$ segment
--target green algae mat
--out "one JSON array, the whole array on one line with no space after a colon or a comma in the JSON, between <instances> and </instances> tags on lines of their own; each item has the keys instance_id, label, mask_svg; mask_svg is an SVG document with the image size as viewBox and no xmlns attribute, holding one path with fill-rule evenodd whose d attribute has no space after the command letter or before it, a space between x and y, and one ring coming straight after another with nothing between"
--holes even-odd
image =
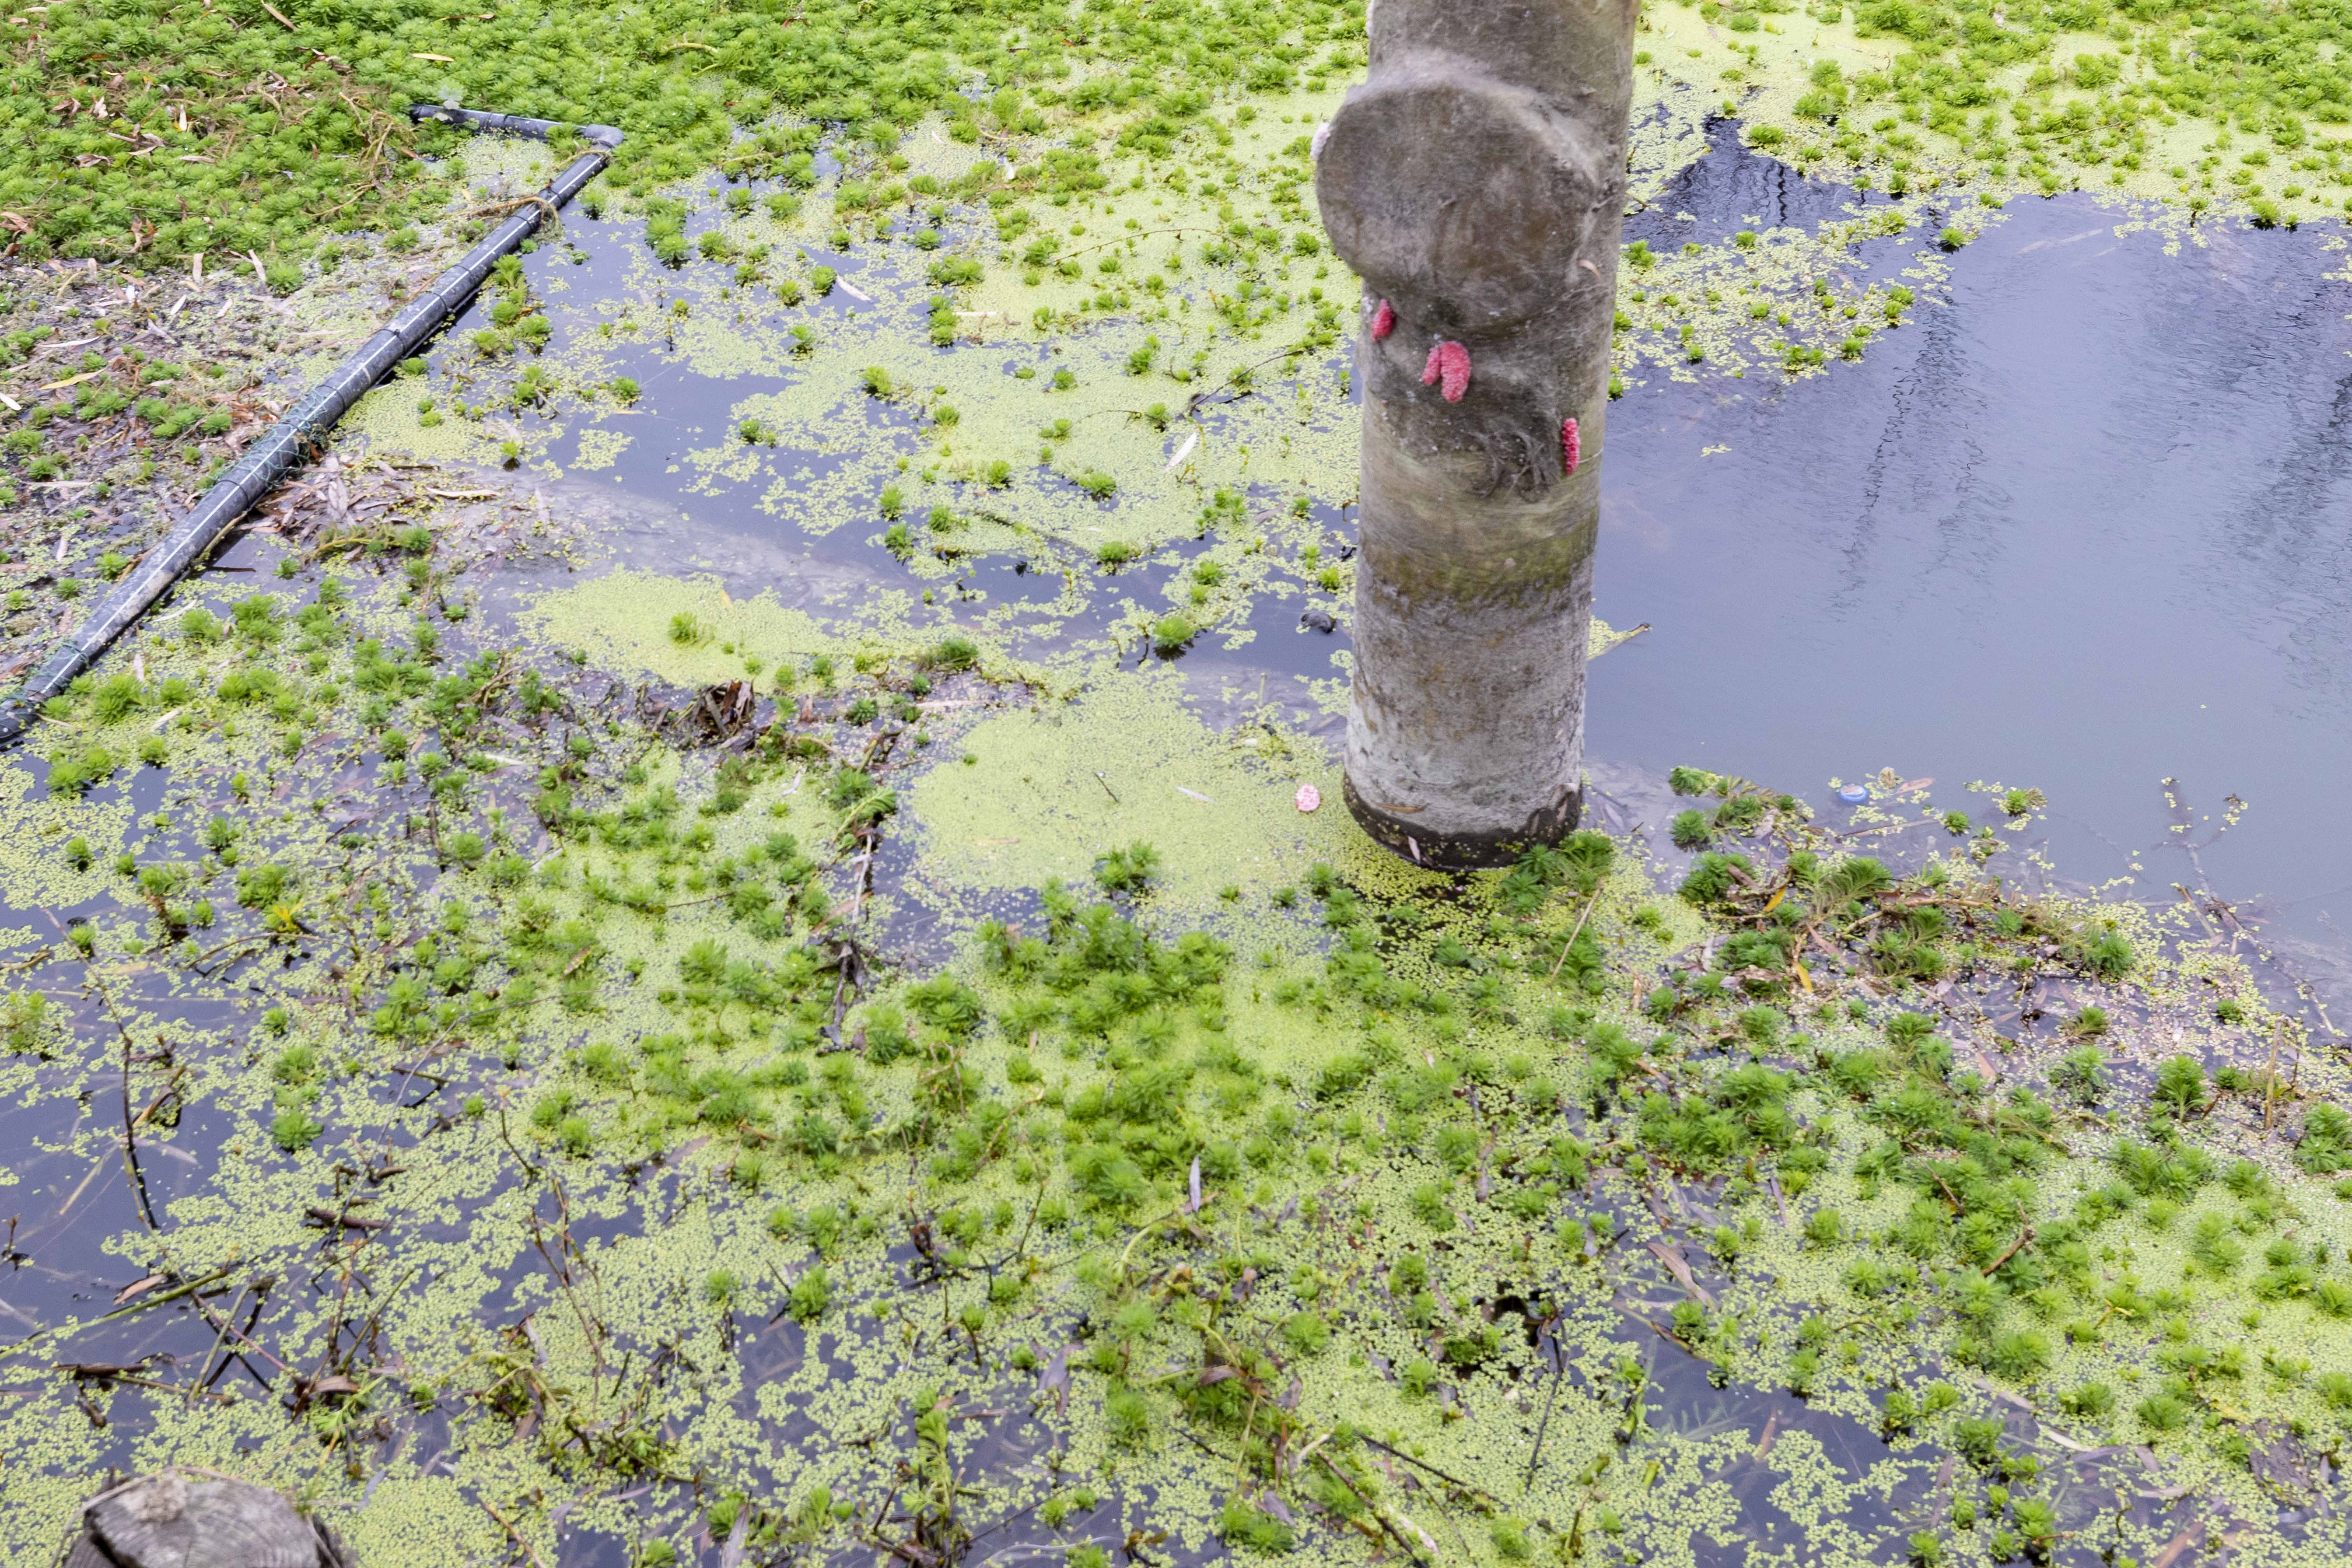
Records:
<instances>
[{"instance_id":1,"label":"green algae mat","mask_svg":"<svg viewBox=\"0 0 2352 1568\"><path fill-rule=\"evenodd\" d=\"M1977 812L1937 816L1899 773L1833 821L1766 783L1701 772L1603 784L1588 830L1503 872L1443 879L1379 855L1340 812L1328 739L1347 672L1295 618L1348 616L1354 289L1311 216L1311 134L1364 60L1359 6L832 6L455 11L238 4L11 12L0 500L8 521L4 667L32 658L298 388L548 170L549 152L408 127L405 102L446 100L624 126L623 160L452 336L353 412L331 454L67 697L1 769L0 1556L44 1563L110 1474L183 1463L284 1486L375 1568L429 1563L1412 1562L2326 1563L2347 1556L2339 1452L2352 1402L2352 1128L2335 1032L2218 900L2145 907L2071 886L2036 850L2039 793L1986 784ZM2328 7L1942 7L1893 0L1854 7L1654 6L1643 23L1635 196L1654 202L1729 112L1749 145L1870 193L1822 218L1628 252L1619 379L1825 376L1940 302L1948 257L2033 194L2080 187L2186 246L2219 219L2286 225L2344 210L2342 16ZM666 510L598 488L636 463L674 487ZM761 518L766 534L695 532L697 507Z\"/></svg>"}]
</instances>

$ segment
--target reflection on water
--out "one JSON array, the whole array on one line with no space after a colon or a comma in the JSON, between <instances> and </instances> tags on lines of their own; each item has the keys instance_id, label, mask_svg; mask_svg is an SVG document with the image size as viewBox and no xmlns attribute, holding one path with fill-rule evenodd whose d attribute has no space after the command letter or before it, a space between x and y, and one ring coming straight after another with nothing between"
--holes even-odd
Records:
<instances>
[{"instance_id":1,"label":"reflection on water","mask_svg":"<svg viewBox=\"0 0 2352 1568\"><path fill-rule=\"evenodd\" d=\"M1740 142L1738 121L1717 119L1707 123L1710 151L1677 174L1657 195L1627 216L1622 235L1627 244L1643 239L1660 251L1691 241L1710 245L1723 243L1742 228L1762 231L1781 226L1811 230L1847 216L1853 206L1871 203L1869 195L1846 186L1811 179L1788 164L1749 153ZM1921 216L1940 221L1940 215L1931 206Z\"/></svg>"},{"instance_id":2,"label":"reflection on water","mask_svg":"<svg viewBox=\"0 0 2352 1568\"><path fill-rule=\"evenodd\" d=\"M2129 876L2141 897L2168 898L2172 881L2251 900L2289 933L2334 944L2352 886L2352 845L2326 830L2351 753L2344 656L2352 633L2352 549L2346 544L2352 290L2320 235L2209 226L2191 238L2116 231L2126 212L2069 197L2020 201L1953 261L1952 301L1874 341L1864 361L1793 384L1653 382L1612 415L1599 596L1604 615L1655 628L1596 667L1589 726L1595 756L1656 768L1686 762L1811 789L1891 765L1906 777L1937 776L1937 805L1995 815L1965 784L1993 778L2048 791L2059 868L2086 882ZM2253 809L2193 862L2183 843L2210 841L2233 792ZM2161 781L2172 777L2193 815L2192 832L2177 834ZM1698 179L1696 189L1745 202L1758 195L1738 181Z\"/></svg>"}]
</instances>

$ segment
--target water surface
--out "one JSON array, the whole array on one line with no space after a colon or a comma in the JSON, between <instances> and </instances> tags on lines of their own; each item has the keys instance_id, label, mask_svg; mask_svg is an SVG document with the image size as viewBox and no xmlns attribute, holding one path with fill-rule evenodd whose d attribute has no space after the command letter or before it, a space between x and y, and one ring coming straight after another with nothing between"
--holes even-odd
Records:
<instances>
[{"instance_id":1,"label":"water surface","mask_svg":"<svg viewBox=\"0 0 2352 1568\"><path fill-rule=\"evenodd\" d=\"M1960 787L1977 778L2046 790L2060 869L2085 882L2126 878L2147 899L2207 884L2306 941L2337 944L2352 884L2352 844L2334 826L2351 752L2345 653L2352 638L2351 330L2341 253L2324 234L2206 226L2190 237L2116 231L2131 215L2083 196L2021 200L1954 259L1951 297L1875 340L1864 359L1787 385L1652 381L1612 409L1599 579L1604 614L1654 627L1595 667L1588 727L1594 755L1657 769L1685 762L1800 787L1876 772L1937 777L1937 803L1995 820L1990 801ZM2194 862L2183 845L2210 841L2233 793L2252 809ZM1704 179L1697 189L1752 202L1759 192ZM2166 779L2195 824L2177 834Z\"/></svg>"}]
</instances>

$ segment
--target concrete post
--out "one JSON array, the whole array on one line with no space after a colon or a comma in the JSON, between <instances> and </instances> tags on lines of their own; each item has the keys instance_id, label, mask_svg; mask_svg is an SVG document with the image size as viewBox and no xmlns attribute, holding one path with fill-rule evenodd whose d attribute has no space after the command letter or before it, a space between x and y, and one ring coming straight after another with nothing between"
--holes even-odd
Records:
<instances>
[{"instance_id":1,"label":"concrete post","mask_svg":"<svg viewBox=\"0 0 2352 1568\"><path fill-rule=\"evenodd\" d=\"M1353 695L1346 758L1347 801L1359 822L1382 844L1425 865L1454 868L1502 864L1523 844L1558 840L1580 817L1584 678L1618 250L1624 196L1635 0L1374 0L1369 18L1370 73L1334 116L1317 162L1318 200L1335 249L1363 280L1363 429Z\"/></svg>"}]
</instances>

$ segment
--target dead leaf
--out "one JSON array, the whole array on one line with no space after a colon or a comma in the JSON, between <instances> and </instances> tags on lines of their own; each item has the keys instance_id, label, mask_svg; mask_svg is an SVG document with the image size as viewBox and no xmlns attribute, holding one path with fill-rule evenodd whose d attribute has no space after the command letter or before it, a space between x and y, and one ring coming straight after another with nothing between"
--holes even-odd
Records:
<instances>
[{"instance_id":1,"label":"dead leaf","mask_svg":"<svg viewBox=\"0 0 2352 1568\"><path fill-rule=\"evenodd\" d=\"M440 63L454 63L453 58L435 53L412 53L409 58Z\"/></svg>"},{"instance_id":2,"label":"dead leaf","mask_svg":"<svg viewBox=\"0 0 2352 1568\"><path fill-rule=\"evenodd\" d=\"M1659 1259L1686 1292L1705 1305L1713 1306L1712 1297L1696 1280L1686 1261L1678 1249L1666 1243L1653 1241L1647 1247Z\"/></svg>"},{"instance_id":3,"label":"dead leaf","mask_svg":"<svg viewBox=\"0 0 2352 1568\"><path fill-rule=\"evenodd\" d=\"M155 1273L134 1281L123 1288L114 1298L114 1304L120 1306L165 1282L169 1276L159 1273Z\"/></svg>"},{"instance_id":4,"label":"dead leaf","mask_svg":"<svg viewBox=\"0 0 2352 1568\"><path fill-rule=\"evenodd\" d=\"M2202 1540L2205 1532L2204 1524L2198 1522L2189 1525L2181 1530L2158 1556L2151 1563L2150 1568L2173 1568L2174 1564L2194 1550Z\"/></svg>"}]
</instances>

